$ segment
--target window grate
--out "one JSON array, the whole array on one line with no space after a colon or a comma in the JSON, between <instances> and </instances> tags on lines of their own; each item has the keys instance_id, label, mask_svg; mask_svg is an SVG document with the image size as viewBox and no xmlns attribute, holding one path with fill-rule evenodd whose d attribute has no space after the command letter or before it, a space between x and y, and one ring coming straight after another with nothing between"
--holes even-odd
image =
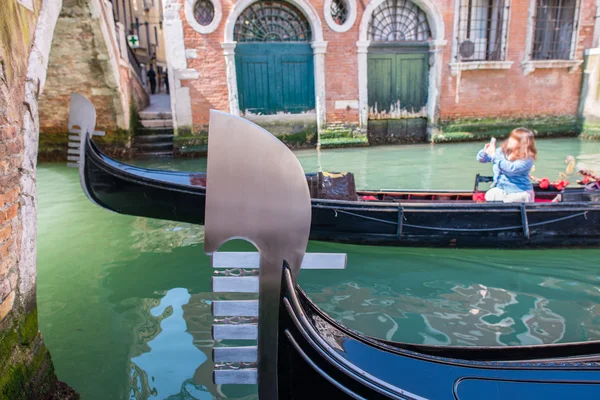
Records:
<instances>
[{"instance_id":1,"label":"window grate","mask_svg":"<svg viewBox=\"0 0 600 400\"><path fill-rule=\"evenodd\" d=\"M242 14L237 19L234 30L234 37L237 42L306 42L311 40L311 30L308 21L301 11L293 5L284 1L259 1L254 3L244 10Z\"/></svg>"},{"instance_id":2,"label":"window grate","mask_svg":"<svg viewBox=\"0 0 600 400\"><path fill-rule=\"evenodd\" d=\"M203 26L207 26L213 21L215 12L214 6L211 0L198 0L194 5L194 16L196 20L199 24Z\"/></svg>"},{"instance_id":3,"label":"window grate","mask_svg":"<svg viewBox=\"0 0 600 400\"><path fill-rule=\"evenodd\" d=\"M576 28L577 0L537 0L536 9L534 40L532 52L532 59L536 60L571 59L572 50L574 46Z\"/></svg>"},{"instance_id":4,"label":"window grate","mask_svg":"<svg viewBox=\"0 0 600 400\"><path fill-rule=\"evenodd\" d=\"M431 30L425 12L419 8L416 4L409 0L388 0L383 3L373 12L368 31L368 36L371 41L384 42L426 41L431 39Z\"/></svg>"},{"instance_id":5,"label":"window grate","mask_svg":"<svg viewBox=\"0 0 600 400\"><path fill-rule=\"evenodd\" d=\"M507 36L507 21L509 13L509 0L460 0L459 6L458 41L458 47L456 57L458 61L500 61L505 59Z\"/></svg>"},{"instance_id":6,"label":"window grate","mask_svg":"<svg viewBox=\"0 0 600 400\"><path fill-rule=\"evenodd\" d=\"M348 4L346 0L333 0L331 3L330 11L332 18L335 23L339 25L343 25L347 21L349 10Z\"/></svg>"}]
</instances>

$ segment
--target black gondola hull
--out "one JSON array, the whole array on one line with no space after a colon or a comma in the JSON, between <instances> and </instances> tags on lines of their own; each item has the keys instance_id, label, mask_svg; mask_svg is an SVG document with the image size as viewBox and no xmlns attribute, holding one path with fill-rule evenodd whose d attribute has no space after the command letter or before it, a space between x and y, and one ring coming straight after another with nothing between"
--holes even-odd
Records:
<instances>
[{"instance_id":1,"label":"black gondola hull","mask_svg":"<svg viewBox=\"0 0 600 400\"><path fill-rule=\"evenodd\" d=\"M292 287L291 274L287 274L288 284L284 284L279 321L279 372L278 382L280 399L332 398L339 399L455 399L463 400L486 399L531 399L600 398L600 342L511 348L450 348L396 344L367 337L351 331L332 320L307 299L298 287Z\"/></svg>"},{"instance_id":2,"label":"black gondola hull","mask_svg":"<svg viewBox=\"0 0 600 400\"><path fill-rule=\"evenodd\" d=\"M372 245L401 246L468 247L531 247L600 246L600 202L534 203L525 205L497 203L451 202L379 202L312 199L311 240ZM84 185L91 199L104 208L124 214L198 224L203 224L205 214L206 174L154 170L131 166L116 161L102 154L89 138L85 144Z\"/></svg>"},{"instance_id":3,"label":"black gondola hull","mask_svg":"<svg viewBox=\"0 0 600 400\"><path fill-rule=\"evenodd\" d=\"M195 174L153 170L131 166L111 159L101 153L89 139L86 144L84 175L85 179L83 183L92 200L102 207L123 214L204 225L205 199L206 188L202 183L206 180L204 174Z\"/></svg>"},{"instance_id":4,"label":"black gondola hull","mask_svg":"<svg viewBox=\"0 0 600 400\"><path fill-rule=\"evenodd\" d=\"M451 204L420 203L384 205L366 202L338 202L313 200L312 212L311 239L356 244L398 246L473 247L529 247L600 246L600 203L554 203L528 204L522 207L518 204L491 203Z\"/></svg>"}]
</instances>

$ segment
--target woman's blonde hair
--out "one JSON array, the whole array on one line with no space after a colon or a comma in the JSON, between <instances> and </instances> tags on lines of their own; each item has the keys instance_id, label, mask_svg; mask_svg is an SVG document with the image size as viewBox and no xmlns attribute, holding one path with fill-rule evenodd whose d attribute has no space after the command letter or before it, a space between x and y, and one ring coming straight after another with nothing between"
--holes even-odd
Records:
<instances>
[{"instance_id":1,"label":"woman's blonde hair","mask_svg":"<svg viewBox=\"0 0 600 400\"><path fill-rule=\"evenodd\" d=\"M513 150L508 149L508 140L504 141L502 146L502 150L505 155L509 155L513 151L515 152L516 159L526 159L530 158L535 160L537 156L537 151L535 143L534 135L533 131L526 128L516 128L511 132L510 137L518 141L519 144L517 148Z\"/></svg>"}]
</instances>

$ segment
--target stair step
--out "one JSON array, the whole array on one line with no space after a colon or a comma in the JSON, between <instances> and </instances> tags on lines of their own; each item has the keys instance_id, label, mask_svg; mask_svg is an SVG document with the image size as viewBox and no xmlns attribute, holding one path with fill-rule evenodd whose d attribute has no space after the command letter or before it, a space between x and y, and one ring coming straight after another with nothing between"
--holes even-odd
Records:
<instances>
[{"instance_id":1,"label":"stair step","mask_svg":"<svg viewBox=\"0 0 600 400\"><path fill-rule=\"evenodd\" d=\"M173 124L172 119L161 119L157 120L140 120L140 122L142 126L147 128L156 127L165 127L172 128Z\"/></svg>"},{"instance_id":2,"label":"stair step","mask_svg":"<svg viewBox=\"0 0 600 400\"><path fill-rule=\"evenodd\" d=\"M140 111L139 114L140 119L145 120L153 120L168 119L166 120L172 119L172 115L171 112L146 111Z\"/></svg>"},{"instance_id":3,"label":"stair step","mask_svg":"<svg viewBox=\"0 0 600 400\"><path fill-rule=\"evenodd\" d=\"M174 134L155 134L151 135L136 136L133 141L137 144L138 143L144 143L162 141L168 141L173 142Z\"/></svg>"},{"instance_id":4,"label":"stair step","mask_svg":"<svg viewBox=\"0 0 600 400\"><path fill-rule=\"evenodd\" d=\"M173 135L175 130L171 127L158 127L152 128L138 127L136 130L136 137L144 136L157 135Z\"/></svg>"}]
</instances>

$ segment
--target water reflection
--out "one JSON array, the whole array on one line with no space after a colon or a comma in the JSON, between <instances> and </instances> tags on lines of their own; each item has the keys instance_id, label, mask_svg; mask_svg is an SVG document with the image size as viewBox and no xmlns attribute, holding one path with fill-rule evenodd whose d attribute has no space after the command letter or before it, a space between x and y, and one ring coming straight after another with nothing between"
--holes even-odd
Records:
<instances>
[{"instance_id":1,"label":"water reflection","mask_svg":"<svg viewBox=\"0 0 600 400\"><path fill-rule=\"evenodd\" d=\"M564 338L566 328L565 319L550 309L548 299L478 284L466 286L455 285L446 290L446 282L430 281L424 284L431 288L437 288L437 296L419 297L408 292L402 293L384 285L362 287L354 282L341 283L333 287L324 288L321 292L311 292L310 296L322 309L349 328L359 330L369 335L397 341L406 341L434 345L472 346L545 344L559 342Z\"/></svg>"},{"instance_id":2,"label":"water reflection","mask_svg":"<svg viewBox=\"0 0 600 400\"><path fill-rule=\"evenodd\" d=\"M203 243L204 239L204 227L185 223L151 219L136 217L132 225L130 236L131 243L133 248L142 252L170 252L175 248Z\"/></svg>"},{"instance_id":3,"label":"water reflection","mask_svg":"<svg viewBox=\"0 0 600 400\"><path fill-rule=\"evenodd\" d=\"M151 315L160 320L160 328L155 336L147 344L149 351L131 359L132 365L132 390L130 398L135 400L148 399L186 399L190 398L202 400L213 399L205 387L194 385L191 379L199 366L207 361L207 356L194 345L193 337L187 330L187 325L183 315L183 306L188 304L191 296L185 288L170 289L161 300L159 305L150 310Z\"/></svg>"}]
</instances>

